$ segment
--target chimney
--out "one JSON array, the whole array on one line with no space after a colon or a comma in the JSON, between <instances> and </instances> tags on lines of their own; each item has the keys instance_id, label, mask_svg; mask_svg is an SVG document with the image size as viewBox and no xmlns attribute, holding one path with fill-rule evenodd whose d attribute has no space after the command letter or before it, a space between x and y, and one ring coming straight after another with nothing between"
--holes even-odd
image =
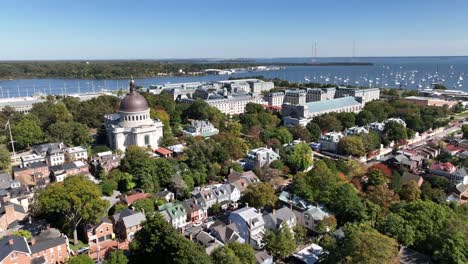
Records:
<instances>
[{"instance_id":1,"label":"chimney","mask_svg":"<svg viewBox=\"0 0 468 264\"><path fill-rule=\"evenodd\" d=\"M248 209L249 205L248 203L247 203L245 203L245 207L247 207Z\"/></svg>"},{"instance_id":2,"label":"chimney","mask_svg":"<svg viewBox=\"0 0 468 264\"><path fill-rule=\"evenodd\" d=\"M29 240L29 245L34 245L36 241L36 240L34 237Z\"/></svg>"},{"instance_id":3,"label":"chimney","mask_svg":"<svg viewBox=\"0 0 468 264\"><path fill-rule=\"evenodd\" d=\"M12 238L11 237L8 241L9 245L13 246L14 244L14 239Z\"/></svg>"},{"instance_id":4,"label":"chimney","mask_svg":"<svg viewBox=\"0 0 468 264\"><path fill-rule=\"evenodd\" d=\"M275 215L276 211L276 209L273 209L272 214Z\"/></svg>"}]
</instances>

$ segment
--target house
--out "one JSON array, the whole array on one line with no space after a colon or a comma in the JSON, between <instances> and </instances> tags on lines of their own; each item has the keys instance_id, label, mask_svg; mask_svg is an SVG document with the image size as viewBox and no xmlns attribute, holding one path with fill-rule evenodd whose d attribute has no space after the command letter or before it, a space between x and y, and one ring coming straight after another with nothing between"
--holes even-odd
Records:
<instances>
[{"instance_id":1,"label":"house","mask_svg":"<svg viewBox=\"0 0 468 264\"><path fill-rule=\"evenodd\" d=\"M432 164L431 164L429 168L429 172L436 175L448 177L457 170L456 166L449 162L441 163L443 162L436 162Z\"/></svg>"},{"instance_id":2,"label":"house","mask_svg":"<svg viewBox=\"0 0 468 264\"><path fill-rule=\"evenodd\" d=\"M448 144L443 148L442 152L443 151L453 156L459 153L460 152L462 152L466 149L459 147L449 144Z\"/></svg>"},{"instance_id":3,"label":"house","mask_svg":"<svg viewBox=\"0 0 468 264\"><path fill-rule=\"evenodd\" d=\"M53 166L63 164L65 161L65 154L64 149L67 147L61 142L59 143L48 143L37 145L32 147L33 152L40 156L45 157L46 161L49 166Z\"/></svg>"},{"instance_id":4,"label":"house","mask_svg":"<svg viewBox=\"0 0 468 264\"><path fill-rule=\"evenodd\" d=\"M13 178L18 181L22 184L26 186L35 188L36 187L40 187L38 188L44 187L50 182L49 173L49 169L48 165L44 162L36 162L31 164L27 167L20 167L16 166L12 168L13 172Z\"/></svg>"},{"instance_id":5,"label":"house","mask_svg":"<svg viewBox=\"0 0 468 264\"><path fill-rule=\"evenodd\" d=\"M230 196L229 198L231 202L235 203L240 200L241 195L241 191L235 184L229 183L230 184L226 184L229 189Z\"/></svg>"},{"instance_id":6,"label":"house","mask_svg":"<svg viewBox=\"0 0 468 264\"><path fill-rule=\"evenodd\" d=\"M278 153L269 148L261 147L263 148L259 148L250 150L243 160L244 162L244 167L247 169L262 168L270 165L270 163L276 160L280 159L280 157Z\"/></svg>"},{"instance_id":7,"label":"house","mask_svg":"<svg viewBox=\"0 0 468 264\"><path fill-rule=\"evenodd\" d=\"M206 210L212 207L217 201L217 199L213 192L214 191L210 188L202 188L198 187L193 191L192 192L192 197L196 199Z\"/></svg>"},{"instance_id":8,"label":"house","mask_svg":"<svg viewBox=\"0 0 468 264\"><path fill-rule=\"evenodd\" d=\"M450 175L449 176L449 182L453 184L457 184L463 182L464 180L464 179L468 178L468 173L465 167L460 167L462 168L458 168L455 172Z\"/></svg>"},{"instance_id":9,"label":"house","mask_svg":"<svg viewBox=\"0 0 468 264\"><path fill-rule=\"evenodd\" d=\"M175 197L174 193L169 191L166 189L163 190L158 192L157 192L155 196L158 199L162 199L166 201L166 202L170 202L174 200L175 198Z\"/></svg>"},{"instance_id":10,"label":"house","mask_svg":"<svg viewBox=\"0 0 468 264\"><path fill-rule=\"evenodd\" d=\"M24 155L20 157L21 161L21 167L27 167L31 164L37 162L44 162L46 161L44 157L40 155L33 153L34 154Z\"/></svg>"},{"instance_id":11,"label":"house","mask_svg":"<svg viewBox=\"0 0 468 264\"><path fill-rule=\"evenodd\" d=\"M135 202L139 200L151 197L152 196L148 193L140 192L136 192L136 193L121 195L120 198L121 202L129 206L133 204Z\"/></svg>"},{"instance_id":12,"label":"house","mask_svg":"<svg viewBox=\"0 0 468 264\"><path fill-rule=\"evenodd\" d=\"M174 227L176 228L180 228L186 225L187 223L187 213L183 205L178 203L167 203L158 207L158 210L166 220L168 222Z\"/></svg>"},{"instance_id":13,"label":"house","mask_svg":"<svg viewBox=\"0 0 468 264\"><path fill-rule=\"evenodd\" d=\"M245 243L245 239L241 237L238 231L237 227L235 223L231 223L227 225L224 222L218 221L210 227L210 233L224 244L230 243L232 242Z\"/></svg>"},{"instance_id":14,"label":"house","mask_svg":"<svg viewBox=\"0 0 468 264\"><path fill-rule=\"evenodd\" d=\"M115 233L121 238L129 241L133 240L135 233L142 228L142 224L146 219L144 213L131 210L127 208L121 212L113 215L113 220L115 229Z\"/></svg>"},{"instance_id":15,"label":"house","mask_svg":"<svg viewBox=\"0 0 468 264\"><path fill-rule=\"evenodd\" d=\"M383 122L386 124L390 122L394 122L398 124L404 126L402 127L406 127L406 122L403 120L399 118L389 118Z\"/></svg>"},{"instance_id":16,"label":"house","mask_svg":"<svg viewBox=\"0 0 468 264\"><path fill-rule=\"evenodd\" d=\"M296 224L297 220L293 210L288 207L285 206L277 210L273 209L274 210L270 213L266 214L263 215L263 219L265 224L265 228L270 230L277 231L284 225L286 226L292 230Z\"/></svg>"},{"instance_id":17,"label":"house","mask_svg":"<svg viewBox=\"0 0 468 264\"><path fill-rule=\"evenodd\" d=\"M395 155L390 155L386 162L388 165L394 168L399 168L400 166L412 171L416 170L418 165L418 162L414 160L412 160L407 156L403 154L397 154Z\"/></svg>"},{"instance_id":18,"label":"house","mask_svg":"<svg viewBox=\"0 0 468 264\"><path fill-rule=\"evenodd\" d=\"M332 216L325 208L324 206L318 205L314 205L299 197L291 194L285 191L280 193L278 200L292 209L296 217L297 223L303 226L309 230L319 233L320 230L317 229L318 224L326 218Z\"/></svg>"},{"instance_id":19,"label":"house","mask_svg":"<svg viewBox=\"0 0 468 264\"><path fill-rule=\"evenodd\" d=\"M60 182L64 180L68 177L80 174L88 174L89 172L89 168L87 164L82 161L75 161L52 166L50 168L50 178L57 182Z\"/></svg>"},{"instance_id":20,"label":"house","mask_svg":"<svg viewBox=\"0 0 468 264\"><path fill-rule=\"evenodd\" d=\"M228 182L229 182L234 185L237 189L239 189L240 193L243 193L247 188L250 184L256 183L260 182L260 181L253 171L239 172L237 172L233 170L231 170L231 171L227 178Z\"/></svg>"},{"instance_id":21,"label":"house","mask_svg":"<svg viewBox=\"0 0 468 264\"><path fill-rule=\"evenodd\" d=\"M168 146L167 149L171 150L173 153L173 157L175 158L183 156L184 152L184 148L186 148L181 144L175 144L177 145Z\"/></svg>"},{"instance_id":22,"label":"house","mask_svg":"<svg viewBox=\"0 0 468 264\"><path fill-rule=\"evenodd\" d=\"M189 125L183 130L183 134L186 136L197 136L208 137L213 136L219 133L219 130L215 128L213 124L206 120L191 120Z\"/></svg>"},{"instance_id":23,"label":"house","mask_svg":"<svg viewBox=\"0 0 468 264\"><path fill-rule=\"evenodd\" d=\"M246 206L231 213L228 218L231 222L235 224L241 237L248 243L254 247L255 249L259 249L263 248L264 244L262 240L265 233L265 224L260 211L254 208Z\"/></svg>"},{"instance_id":24,"label":"house","mask_svg":"<svg viewBox=\"0 0 468 264\"><path fill-rule=\"evenodd\" d=\"M205 248L206 253L209 255L216 249L224 246L224 244L208 233L204 231L200 231L199 233L195 235L194 240Z\"/></svg>"},{"instance_id":25,"label":"house","mask_svg":"<svg viewBox=\"0 0 468 264\"><path fill-rule=\"evenodd\" d=\"M338 148L338 144L340 141L344 136L341 132L328 132L321 136L319 140L318 139L318 143L320 143L320 149L324 151L335 152L337 152Z\"/></svg>"},{"instance_id":26,"label":"house","mask_svg":"<svg viewBox=\"0 0 468 264\"><path fill-rule=\"evenodd\" d=\"M194 198L190 198L183 201L182 204L185 209L187 216L187 221L190 222L195 223L195 222L204 220L207 216L208 215L207 210L207 208L205 208Z\"/></svg>"},{"instance_id":27,"label":"house","mask_svg":"<svg viewBox=\"0 0 468 264\"><path fill-rule=\"evenodd\" d=\"M65 235L61 234L59 230L52 228L48 228L40 233L39 235L32 238L29 245L31 253L32 263L37 259L43 259L46 261L43 263L65 263L69 256L69 243L68 239Z\"/></svg>"},{"instance_id":28,"label":"house","mask_svg":"<svg viewBox=\"0 0 468 264\"><path fill-rule=\"evenodd\" d=\"M5 264L26 264L30 263L31 259L31 251L27 242L24 237L9 235L11 236L5 236L0 239L0 263Z\"/></svg>"},{"instance_id":29,"label":"house","mask_svg":"<svg viewBox=\"0 0 468 264\"><path fill-rule=\"evenodd\" d=\"M218 203L222 206L220 207L225 210L231 202L230 197L231 197L230 192L231 188L230 188L229 184L220 184L222 185L218 185L213 188L213 194L215 195L217 203Z\"/></svg>"},{"instance_id":30,"label":"house","mask_svg":"<svg viewBox=\"0 0 468 264\"><path fill-rule=\"evenodd\" d=\"M306 264L314 264L318 262L320 257L324 252L323 248L320 246L316 244L312 244L304 248L293 254L293 257Z\"/></svg>"},{"instance_id":31,"label":"house","mask_svg":"<svg viewBox=\"0 0 468 264\"><path fill-rule=\"evenodd\" d=\"M163 147L158 147L160 148L155 149L155 153L159 155L161 157L168 158L172 157L173 153L172 151L168 149Z\"/></svg>"},{"instance_id":32,"label":"house","mask_svg":"<svg viewBox=\"0 0 468 264\"><path fill-rule=\"evenodd\" d=\"M83 147L79 146L75 147L66 148L64 149L65 155L65 159L68 161L76 161L80 160L83 161L87 161L88 157L87 149Z\"/></svg>"},{"instance_id":33,"label":"house","mask_svg":"<svg viewBox=\"0 0 468 264\"><path fill-rule=\"evenodd\" d=\"M101 217L98 223L94 225L90 225L87 227L86 234L87 241L89 245L90 249L90 254L97 252L101 257L101 252L99 251L105 251L110 248L112 248L115 244L114 240L115 236L112 223L110 219L106 217ZM104 257L104 254L102 254L102 257Z\"/></svg>"},{"instance_id":34,"label":"house","mask_svg":"<svg viewBox=\"0 0 468 264\"><path fill-rule=\"evenodd\" d=\"M346 135L351 135L368 134L369 132L369 130L364 127L363 127L353 126L355 127L348 128L346 131Z\"/></svg>"},{"instance_id":35,"label":"house","mask_svg":"<svg viewBox=\"0 0 468 264\"><path fill-rule=\"evenodd\" d=\"M271 255L270 256L266 250L261 250L263 251L257 251L255 252L256 264L273 264L273 258Z\"/></svg>"},{"instance_id":36,"label":"house","mask_svg":"<svg viewBox=\"0 0 468 264\"><path fill-rule=\"evenodd\" d=\"M92 175L97 176L98 176L100 171L103 171L107 173L111 171L111 170L120 166L121 157L118 155L114 155L111 151L107 151L105 152L101 152L96 154L96 156L92 157L90 161L90 171Z\"/></svg>"},{"instance_id":37,"label":"house","mask_svg":"<svg viewBox=\"0 0 468 264\"><path fill-rule=\"evenodd\" d=\"M454 187L450 188L448 191L449 194L447 198L447 202L455 202L459 204L464 204L468 202L468 177L465 177L465 179Z\"/></svg>"},{"instance_id":38,"label":"house","mask_svg":"<svg viewBox=\"0 0 468 264\"><path fill-rule=\"evenodd\" d=\"M401 184L403 185L408 183L411 181L413 181L417 183L420 188L423 182L424 181L422 176L414 174L408 172L404 172L401 178Z\"/></svg>"},{"instance_id":39,"label":"house","mask_svg":"<svg viewBox=\"0 0 468 264\"><path fill-rule=\"evenodd\" d=\"M382 132L385 128L385 123L377 122L373 122L368 124L369 129L377 132Z\"/></svg>"},{"instance_id":40,"label":"house","mask_svg":"<svg viewBox=\"0 0 468 264\"><path fill-rule=\"evenodd\" d=\"M5 171L0 171L0 190L4 190L5 191L14 188L18 187L22 184L18 181L13 180L11 174Z\"/></svg>"},{"instance_id":41,"label":"house","mask_svg":"<svg viewBox=\"0 0 468 264\"><path fill-rule=\"evenodd\" d=\"M6 200L0 205L0 231L5 231L11 227L9 226L18 221L21 221L25 219L28 215L27 210L25 207L20 204L11 202L12 201Z\"/></svg>"}]
</instances>

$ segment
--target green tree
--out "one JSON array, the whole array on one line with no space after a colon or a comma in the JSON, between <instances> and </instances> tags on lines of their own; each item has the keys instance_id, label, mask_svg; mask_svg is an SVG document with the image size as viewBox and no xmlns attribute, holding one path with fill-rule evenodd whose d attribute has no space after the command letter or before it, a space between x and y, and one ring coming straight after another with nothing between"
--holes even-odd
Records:
<instances>
[{"instance_id":1,"label":"green tree","mask_svg":"<svg viewBox=\"0 0 468 264\"><path fill-rule=\"evenodd\" d=\"M363 143L361 138L358 136L344 136L346 137L342 138L338 144L338 148L339 152L345 155L346 155L359 156L357 157L363 156L366 154L366 150Z\"/></svg>"},{"instance_id":2,"label":"green tree","mask_svg":"<svg viewBox=\"0 0 468 264\"><path fill-rule=\"evenodd\" d=\"M403 125L393 121L389 122L387 122L384 129L384 133L386 137L389 141L394 141L398 143L402 140L406 140L408 138L406 129Z\"/></svg>"},{"instance_id":3,"label":"green tree","mask_svg":"<svg viewBox=\"0 0 468 264\"><path fill-rule=\"evenodd\" d=\"M371 112L367 110L363 110L357 114L356 119L356 124L359 126L365 126L370 123L377 121L377 119L372 112Z\"/></svg>"},{"instance_id":4,"label":"green tree","mask_svg":"<svg viewBox=\"0 0 468 264\"><path fill-rule=\"evenodd\" d=\"M262 182L258 182L260 183L255 183L248 186L246 191L243 197L242 196L243 201L247 203L251 206L257 208L262 208L266 206L270 207L274 206L277 200L277 195L276 197L275 191L273 187L270 183Z\"/></svg>"},{"instance_id":5,"label":"green tree","mask_svg":"<svg viewBox=\"0 0 468 264\"><path fill-rule=\"evenodd\" d=\"M344 128L349 128L355 126L355 121L356 116L354 113L350 112L341 112L343 113L338 113L337 116L338 120L340 121Z\"/></svg>"},{"instance_id":6,"label":"green tree","mask_svg":"<svg viewBox=\"0 0 468 264\"><path fill-rule=\"evenodd\" d=\"M112 195L114 190L116 190L118 186L117 182L111 179L104 179L100 184L101 190L103 194L107 196L111 196Z\"/></svg>"},{"instance_id":7,"label":"green tree","mask_svg":"<svg viewBox=\"0 0 468 264\"><path fill-rule=\"evenodd\" d=\"M462 129L463 137L464 139L468 139L468 125L462 125L461 131Z\"/></svg>"},{"instance_id":8,"label":"green tree","mask_svg":"<svg viewBox=\"0 0 468 264\"><path fill-rule=\"evenodd\" d=\"M293 231L295 240L297 245L303 245L306 243L307 237L307 229L303 226L298 224L294 226ZM335 222L336 224L336 221Z\"/></svg>"},{"instance_id":9,"label":"green tree","mask_svg":"<svg viewBox=\"0 0 468 264\"><path fill-rule=\"evenodd\" d=\"M43 133L40 126L39 119L32 115L27 115L12 127L12 134L14 137L15 142L15 146L19 149L23 149L35 144L41 143L43 141L44 137Z\"/></svg>"},{"instance_id":10,"label":"green tree","mask_svg":"<svg viewBox=\"0 0 468 264\"><path fill-rule=\"evenodd\" d=\"M242 263L233 250L226 246L222 247L220 247L214 250L212 254L211 255L212 263L215 264L242 264Z\"/></svg>"},{"instance_id":11,"label":"green tree","mask_svg":"<svg viewBox=\"0 0 468 264\"><path fill-rule=\"evenodd\" d=\"M394 238L398 241L406 246L412 246L415 240L415 230L413 226L409 224L409 222L399 215L394 213L390 213L384 217L381 221L379 221L377 226L378 230L384 234Z\"/></svg>"},{"instance_id":12,"label":"green tree","mask_svg":"<svg viewBox=\"0 0 468 264\"><path fill-rule=\"evenodd\" d=\"M373 169L368 173L367 178L368 176L367 185L370 186L377 186L384 185L388 183L388 179L386 178L384 174L381 170Z\"/></svg>"},{"instance_id":13,"label":"green tree","mask_svg":"<svg viewBox=\"0 0 468 264\"><path fill-rule=\"evenodd\" d=\"M339 244L334 252L332 252L326 262L331 263L366 263L370 264L393 263L397 263L398 259L398 243L393 239L381 234L374 229L364 227L347 225L345 229L345 237Z\"/></svg>"},{"instance_id":14,"label":"green tree","mask_svg":"<svg viewBox=\"0 0 468 264\"><path fill-rule=\"evenodd\" d=\"M403 185L399 193L401 199L410 202L420 199L421 191L419 188L418 184L414 181L413 180Z\"/></svg>"},{"instance_id":15,"label":"green tree","mask_svg":"<svg viewBox=\"0 0 468 264\"><path fill-rule=\"evenodd\" d=\"M126 264L128 263L128 259L123 250L115 250L111 251L107 254L103 264Z\"/></svg>"},{"instance_id":16,"label":"green tree","mask_svg":"<svg viewBox=\"0 0 468 264\"><path fill-rule=\"evenodd\" d=\"M130 245L130 262L135 263L150 263L156 260L160 263L169 263L182 264L191 263L195 264L200 263L200 264L211 263L211 259L205 252L204 248L197 244L184 238L159 214L150 217L144 222L141 230L135 234L135 238Z\"/></svg>"},{"instance_id":17,"label":"green tree","mask_svg":"<svg viewBox=\"0 0 468 264\"><path fill-rule=\"evenodd\" d=\"M81 255L74 256L70 258L69 263L72 264L94 264L95 262L86 254L79 254Z\"/></svg>"},{"instance_id":18,"label":"green tree","mask_svg":"<svg viewBox=\"0 0 468 264\"><path fill-rule=\"evenodd\" d=\"M322 132L320 127L317 123L313 122L309 122L306 126L306 127L310 134L310 140L313 141L317 141L320 137Z\"/></svg>"},{"instance_id":19,"label":"green tree","mask_svg":"<svg viewBox=\"0 0 468 264\"><path fill-rule=\"evenodd\" d=\"M313 155L312 150L308 144L304 143L300 143L296 145L295 144L294 148L290 154L287 158L287 163L289 167L290 168L294 171L302 171L310 167L313 163Z\"/></svg>"},{"instance_id":20,"label":"green tree","mask_svg":"<svg viewBox=\"0 0 468 264\"><path fill-rule=\"evenodd\" d=\"M316 230L319 233L327 233L332 232L336 229L337 223L337 222L336 218L332 215L333 216L324 217L323 220L318 223Z\"/></svg>"},{"instance_id":21,"label":"green tree","mask_svg":"<svg viewBox=\"0 0 468 264\"><path fill-rule=\"evenodd\" d=\"M11 164L11 157L10 153L8 149L5 144L0 144L0 170L5 170L9 168Z\"/></svg>"},{"instance_id":22,"label":"green tree","mask_svg":"<svg viewBox=\"0 0 468 264\"><path fill-rule=\"evenodd\" d=\"M47 131L47 136L50 141L55 141L64 142L65 144L77 146L81 145L84 146L89 146L93 139L90 134L89 128L86 125L75 122L65 122L59 121L61 122L54 123L50 125Z\"/></svg>"},{"instance_id":23,"label":"green tree","mask_svg":"<svg viewBox=\"0 0 468 264\"><path fill-rule=\"evenodd\" d=\"M28 240L32 238L32 234L27 230L20 229L20 230L13 232L12 235L24 237L27 241Z\"/></svg>"},{"instance_id":24,"label":"green tree","mask_svg":"<svg viewBox=\"0 0 468 264\"><path fill-rule=\"evenodd\" d=\"M47 186L44 190L39 191L36 196L34 207L39 213L52 218L62 217L72 227L75 245L78 243L78 235L77 230L79 225L84 222L92 223L98 220L98 218L105 215L106 210L109 206L109 202L101 199L101 193L98 187L84 176L73 176L66 179L62 182Z\"/></svg>"},{"instance_id":25,"label":"green tree","mask_svg":"<svg viewBox=\"0 0 468 264\"><path fill-rule=\"evenodd\" d=\"M342 131L343 127L341 123L336 117L334 114L325 114L315 118L314 121L318 124L322 131L329 131L327 132L334 131Z\"/></svg>"},{"instance_id":26,"label":"green tree","mask_svg":"<svg viewBox=\"0 0 468 264\"><path fill-rule=\"evenodd\" d=\"M255 252L253 248L248 244L243 244L236 242L232 242L227 245L229 249L231 249L239 259L242 264L255 264L256 262Z\"/></svg>"},{"instance_id":27,"label":"green tree","mask_svg":"<svg viewBox=\"0 0 468 264\"><path fill-rule=\"evenodd\" d=\"M279 230L277 234L269 230L267 232L265 235L265 247L275 258L284 259L289 256L295 251L297 246L293 233L287 225L283 224Z\"/></svg>"},{"instance_id":28,"label":"green tree","mask_svg":"<svg viewBox=\"0 0 468 264\"><path fill-rule=\"evenodd\" d=\"M335 214L337 218L341 223L359 221L366 220L368 217L365 205L362 201L358 194L356 189L352 185L348 184L343 184L337 189L333 199L329 203L329 207Z\"/></svg>"},{"instance_id":29,"label":"green tree","mask_svg":"<svg viewBox=\"0 0 468 264\"><path fill-rule=\"evenodd\" d=\"M310 142L311 140L311 136L309 130L303 126L299 125L297 126L296 126L289 128L289 131L292 135L294 140L302 140L306 142Z\"/></svg>"},{"instance_id":30,"label":"green tree","mask_svg":"<svg viewBox=\"0 0 468 264\"><path fill-rule=\"evenodd\" d=\"M148 215L151 215L157 210L155 200L152 198L145 198L134 202L132 205L137 211L143 212Z\"/></svg>"}]
</instances>

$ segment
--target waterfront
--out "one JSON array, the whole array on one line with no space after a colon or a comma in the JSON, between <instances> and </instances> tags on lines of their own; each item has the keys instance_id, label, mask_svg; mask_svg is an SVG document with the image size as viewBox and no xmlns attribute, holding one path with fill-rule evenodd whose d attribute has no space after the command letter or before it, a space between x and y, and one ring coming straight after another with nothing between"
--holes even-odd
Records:
<instances>
[{"instance_id":1,"label":"waterfront","mask_svg":"<svg viewBox=\"0 0 468 264\"><path fill-rule=\"evenodd\" d=\"M316 63L339 62L369 62L373 65L359 66L287 66L277 70L235 73L231 75L211 75L178 77L170 76L136 79L136 84L145 87L166 83L225 80L231 76L236 77L246 77L256 75L261 75L267 78L277 78L300 83L307 82L328 83L340 85L368 86L386 88L399 88L418 89L429 88L432 83L441 83L449 88L467 91L468 87L466 80L468 76L468 57L405 57L397 58L383 57L381 58L317 58ZM0 80L0 97L6 97L29 96L37 94L69 94L89 92L97 92L103 90L112 90L127 89L128 80L104 79L95 80L79 79L19 79L15 80ZM270 59L254 59L255 62L268 64L281 63L310 63L312 58L272 58Z\"/></svg>"}]
</instances>

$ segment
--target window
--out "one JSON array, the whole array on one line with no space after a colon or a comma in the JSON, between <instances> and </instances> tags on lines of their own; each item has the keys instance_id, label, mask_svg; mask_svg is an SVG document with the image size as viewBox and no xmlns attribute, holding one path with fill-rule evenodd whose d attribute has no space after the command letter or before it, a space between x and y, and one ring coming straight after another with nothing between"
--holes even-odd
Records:
<instances>
[{"instance_id":1,"label":"window","mask_svg":"<svg viewBox=\"0 0 468 264\"><path fill-rule=\"evenodd\" d=\"M149 135L145 135L144 138L145 145L150 145L150 136Z\"/></svg>"},{"instance_id":2,"label":"window","mask_svg":"<svg viewBox=\"0 0 468 264\"><path fill-rule=\"evenodd\" d=\"M106 227L106 231L109 231L109 227Z\"/></svg>"}]
</instances>

